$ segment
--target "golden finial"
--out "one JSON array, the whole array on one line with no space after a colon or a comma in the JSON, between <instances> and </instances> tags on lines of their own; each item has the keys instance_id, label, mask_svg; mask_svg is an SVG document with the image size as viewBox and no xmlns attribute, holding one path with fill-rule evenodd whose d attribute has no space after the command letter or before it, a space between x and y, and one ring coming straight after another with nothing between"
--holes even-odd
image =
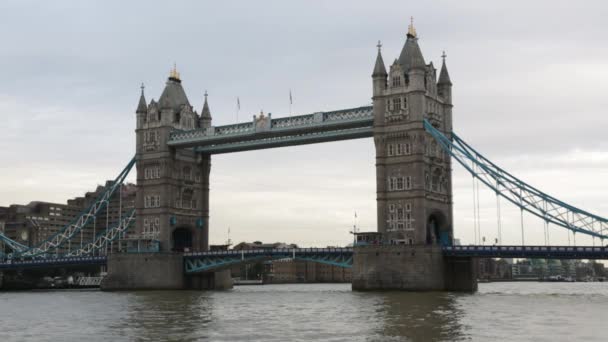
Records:
<instances>
[{"instance_id":1,"label":"golden finial","mask_svg":"<svg viewBox=\"0 0 608 342\"><path fill-rule=\"evenodd\" d=\"M416 30L413 23L414 19L413 16L409 19L411 19L410 24L408 27L408 36L411 36L415 38L417 35Z\"/></svg>"},{"instance_id":2,"label":"golden finial","mask_svg":"<svg viewBox=\"0 0 608 342\"><path fill-rule=\"evenodd\" d=\"M177 71L176 64L175 62L174 65L171 71L170 70L170 74L169 78L171 78L175 79L179 81L180 79L180 73Z\"/></svg>"}]
</instances>

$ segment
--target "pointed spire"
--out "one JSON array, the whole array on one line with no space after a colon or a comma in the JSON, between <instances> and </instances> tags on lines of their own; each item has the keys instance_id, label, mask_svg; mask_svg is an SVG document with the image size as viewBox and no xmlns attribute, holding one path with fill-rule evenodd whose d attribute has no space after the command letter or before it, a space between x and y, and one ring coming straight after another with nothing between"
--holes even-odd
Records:
<instances>
[{"instance_id":1,"label":"pointed spire","mask_svg":"<svg viewBox=\"0 0 608 342\"><path fill-rule=\"evenodd\" d=\"M417 41L418 41L416 30L413 25L413 16L411 19L411 23L408 28L407 38L404 46L399 57L399 62L406 73L410 69L415 68L424 69L426 65L425 61Z\"/></svg>"},{"instance_id":2,"label":"pointed spire","mask_svg":"<svg viewBox=\"0 0 608 342\"><path fill-rule=\"evenodd\" d=\"M146 113L147 111L147 107L145 98L144 93L144 89L145 87L143 83L141 85L141 93L136 113Z\"/></svg>"},{"instance_id":3,"label":"pointed spire","mask_svg":"<svg viewBox=\"0 0 608 342\"><path fill-rule=\"evenodd\" d=\"M210 111L208 103L208 94L206 90L205 89L204 98L204 103L203 108L201 112L201 118L209 118L210 120L211 116Z\"/></svg>"},{"instance_id":4,"label":"pointed spire","mask_svg":"<svg viewBox=\"0 0 608 342\"><path fill-rule=\"evenodd\" d=\"M170 72L169 79L171 79L175 81L181 81L180 77L180 73L178 72L176 67L176 63L174 63L173 67Z\"/></svg>"},{"instance_id":5,"label":"pointed spire","mask_svg":"<svg viewBox=\"0 0 608 342\"><path fill-rule=\"evenodd\" d=\"M378 51L377 58L375 64L374 70L372 76L372 77L379 76L387 76L386 68L385 67L381 53L381 48L382 46L381 41L378 41L378 46L377 44Z\"/></svg>"},{"instance_id":6,"label":"pointed spire","mask_svg":"<svg viewBox=\"0 0 608 342\"><path fill-rule=\"evenodd\" d=\"M410 24L408 27L408 30L407 37L415 38L417 37L417 33L413 23L414 19L413 16L409 18L411 19Z\"/></svg>"},{"instance_id":7,"label":"pointed spire","mask_svg":"<svg viewBox=\"0 0 608 342\"><path fill-rule=\"evenodd\" d=\"M452 85L450 78L445 61L445 60L447 56L443 50L442 59L443 60L438 82L439 85L443 84L448 85Z\"/></svg>"}]
</instances>

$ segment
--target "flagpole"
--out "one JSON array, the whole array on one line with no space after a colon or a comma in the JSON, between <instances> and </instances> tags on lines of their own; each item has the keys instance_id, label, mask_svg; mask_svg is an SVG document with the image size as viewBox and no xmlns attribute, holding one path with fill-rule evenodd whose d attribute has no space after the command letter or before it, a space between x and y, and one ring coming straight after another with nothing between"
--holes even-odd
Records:
<instances>
[{"instance_id":1,"label":"flagpole","mask_svg":"<svg viewBox=\"0 0 608 342\"><path fill-rule=\"evenodd\" d=\"M236 118L236 123L238 123L238 119L240 108L240 100L238 96L237 97L237 103Z\"/></svg>"},{"instance_id":2,"label":"flagpole","mask_svg":"<svg viewBox=\"0 0 608 342\"><path fill-rule=\"evenodd\" d=\"M289 109L289 115L291 118L292 114L292 106L293 102L291 88L289 91L289 98L290 102Z\"/></svg>"}]
</instances>

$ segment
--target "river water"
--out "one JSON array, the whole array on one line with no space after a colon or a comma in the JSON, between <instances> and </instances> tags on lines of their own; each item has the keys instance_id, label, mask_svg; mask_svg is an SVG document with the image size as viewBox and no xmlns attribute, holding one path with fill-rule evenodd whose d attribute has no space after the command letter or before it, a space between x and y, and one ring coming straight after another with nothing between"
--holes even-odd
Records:
<instances>
[{"instance_id":1,"label":"river water","mask_svg":"<svg viewBox=\"0 0 608 342\"><path fill-rule=\"evenodd\" d=\"M477 294L384 292L378 293L351 292L349 284L314 284L241 286L224 292L171 291L161 292L126 292L106 293L95 290L66 290L0 293L0 341L88 341L385 341L608 341L608 283L482 283Z\"/></svg>"}]
</instances>

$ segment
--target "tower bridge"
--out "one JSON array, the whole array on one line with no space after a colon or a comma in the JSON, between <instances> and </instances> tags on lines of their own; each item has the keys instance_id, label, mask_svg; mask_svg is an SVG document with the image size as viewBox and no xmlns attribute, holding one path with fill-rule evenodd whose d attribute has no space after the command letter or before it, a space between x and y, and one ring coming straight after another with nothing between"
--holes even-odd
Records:
<instances>
[{"instance_id":1,"label":"tower bridge","mask_svg":"<svg viewBox=\"0 0 608 342\"><path fill-rule=\"evenodd\" d=\"M231 286L228 265L287 258L319 262L353 269L353 289L448 290L476 291L477 285L473 258L496 257L578 258L608 259L607 247L581 246L524 246L514 246L454 246L452 161L456 160L479 181L519 208L558 228L604 240L608 235L608 220L565 203L524 182L493 163L459 137L452 129L452 85L444 55L439 73L432 63L425 63L414 27L410 25L402 51L387 70L379 44L372 75L372 105L332 111L277 118L261 113L249 121L228 125L214 126L206 92L201 112L197 113L185 93L180 75L174 67L158 101L146 102L143 86L136 112L136 156L119 175L109 188L86 210L56 235L36 246L25 246L0 233L4 253L0 270L92 264L106 264L109 272L102 286L106 289L170 289L193 288L219 289ZM219 154L360 138L373 138L376 156L377 231L362 235L354 248L261 250L253 251L209 251L209 189L212 155ZM101 211L134 165L137 175L135 210L125 212L120 221L95 236L93 240L65 252L65 247Z\"/></svg>"}]
</instances>

